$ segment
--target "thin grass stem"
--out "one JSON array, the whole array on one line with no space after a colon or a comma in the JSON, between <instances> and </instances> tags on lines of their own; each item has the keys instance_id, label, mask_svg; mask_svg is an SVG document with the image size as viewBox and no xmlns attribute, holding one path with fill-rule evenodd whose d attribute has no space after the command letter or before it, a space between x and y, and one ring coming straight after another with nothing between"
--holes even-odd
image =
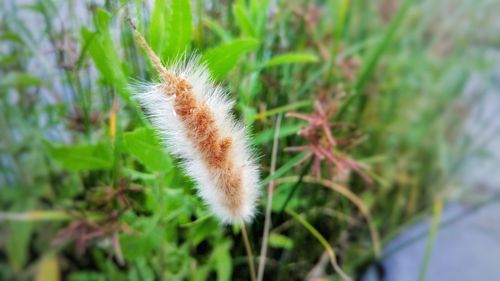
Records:
<instances>
[{"instance_id":1,"label":"thin grass stem","mask_svg":"<svg viewBox=\"0 0 500 281\"><path fill-rule=\"evenodd\" d=\"M430 259L434 245L440 226L440 220L442 212L443 207L443 203L442 198L438 197L434 203L433 208L432 223L429 232L428 239L423 260L421 266L419 273L419 280L424 281L425 279L427 270L429 265Z\"/></svg>"},{"instance_id":2,"label":"thin grass stem","mask_svg":"<svg viewBox=\"0 0 500 281\"><path fill-rule=\"evenodd\" d=\"M271 221L271 217L272 201L274 189L274 179L268 184L268 190L265 214L265 218L262 242L258 268L257 279L258 281L262 281L264 273L267 253L269 233ZM275 128L275 132L272 151L271 164L270 176L273 176L276 168L276 163L278 148L279 144L278 144L280 129L281 125L282 115L279 115L276 122Z\"/></svg>"},{"instance_id":3,"label":"thin grass stem","mask_svg":"<svg viewBox=\"0 0 500 281\"><path fill-rule=\"evenodd\" d=\"M253 254L248 236L245 225L243 222L241 224L242 236L247 254L247 258L252 281L257 281L256 273L255 268Z\"/></svg>"},{"instance_id":4,"label":"thin grass stem","mask_svg":"<svg viewBox=\"0 0 500 281\"><path fill-rule=\"evenodd\" d=\"M306 228L322 245L325 249L330 259L330 262L335 271L341 276L342 280L352 280L340 267L337 262L335 252L326 239L308 222L302 217L300 215L289 209L288 208L287 213L289 214Z\"/></svg>"}]
</instances>

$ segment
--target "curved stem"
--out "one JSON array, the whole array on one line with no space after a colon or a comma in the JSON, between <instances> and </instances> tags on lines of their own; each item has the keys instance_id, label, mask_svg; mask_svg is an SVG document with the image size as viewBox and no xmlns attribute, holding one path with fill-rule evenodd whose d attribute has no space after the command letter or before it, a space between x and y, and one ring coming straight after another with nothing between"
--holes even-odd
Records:
<instances>
[{"instance_id":1,"label":"curved stem","mask_svg":"<svg viewBox=\"0 0 500 281\"><path fill-rule=\"evenodd\" d=\"M242 236L247 254L248 263L252 281L257 281L255 268L254 264L254 260L252 251L248 236L245 225L244 223L241 223Z\"/></svg>"},{"instance_id":2,"label":"curved stem","mask_svg":"<svg viewBox=\"0 0 500 281\"><path fill-rule=\"evenodd\" d=\"M322 245L325 249L329 257L331 265L337 273L341 276L342 280L351 281L352 279L342 270L337 262L335 252L328 242L313 226L298 214L288 208L287 212L305 227Z\"/></svg>"},{"instance_id":3,"label":"curved stem","mask_svg":"<svg viewBox=\"0 0 500 281\"><path fill-rule=\"evenodd\" d=\"M320 179L310 176L305 176L303 179L304 182L313 183L319 184L329 188L336 192L340 193L352 202L359 209L361 213L365 218L367 222L369 230L373 245L373 250L376 257L380 257L381 250L380 241L379 235L373 222L372 217L368 208L360 198L346 187L329 180L324 179ZM298 176L292 176L290 177L281 178L275 181L281 183L286 182L295 182L298 178Z\"/></svg>"}]
</instances>

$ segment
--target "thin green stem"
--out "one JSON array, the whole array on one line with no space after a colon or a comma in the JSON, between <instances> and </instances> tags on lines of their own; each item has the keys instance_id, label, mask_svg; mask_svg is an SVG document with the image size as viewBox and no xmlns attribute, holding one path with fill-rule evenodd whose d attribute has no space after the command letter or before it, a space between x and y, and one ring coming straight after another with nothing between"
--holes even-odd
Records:
<instances>
[{"instance_id":1,"label":"thin green stem","mask_svg":"<svg viewBox=\"0 0 500 281\"><path fill-rule=\"evenodd\" d=\"M286 212L292 216L296 220L304 226L320 243L325 249L328 254L332 266L336 272L340 275L343 280L352 280L346 273L342 271L336 260L336 255L334 250L323 236L308 222L301 216L293 211L289 209Z\"/></svg>"},{"instance_id":2,"label":"thin green stem","mask_svg":"<svg viewBox=\"0 0 500 281\"><path fill-rule=\"evenodd\" d=\"M419 280L424 281L429 264L436 237L439 230L441 214L442 214L443 204L442 198L438 197L434 203L433 210L432 222L431 227L429 231L429 234L426 248L419 274Z\"/></svg>"}]
</instances>

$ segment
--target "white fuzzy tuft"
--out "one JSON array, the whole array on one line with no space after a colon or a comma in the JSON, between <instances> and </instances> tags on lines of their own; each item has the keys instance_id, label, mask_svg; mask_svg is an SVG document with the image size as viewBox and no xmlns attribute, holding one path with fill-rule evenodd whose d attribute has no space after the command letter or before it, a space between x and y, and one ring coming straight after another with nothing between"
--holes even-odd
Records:
<instances>
[{"instance_id":1,"label":"white fuzzy tuft","mask_svg":"<svg viewBox=\"0 0 500 281\"><path fill-rule=\"evenodd\" d=\"M199 64L197 58L191 58L175 64L167 70L173 75L186 81L191 87L191 92L198 103L206 105L211 113L217 130L221 137L230 137L232 142L227 154L228 159L232 165L232 169L237 172L241 182L239 190L241 202L236 209L228 207L227 199L228 195L224 193L220 185L221 176L209 165L195 144L196 140L191 139L188 132L193 129L186 125L175 110L176 95L166 95L167 82L142 86L142 92L136 94L135 98L145 109L154 127L169 151L182 160L182 165L188 175L195 179L198 192L214 214L224 223L234 223L251 220L255 212L255 202L258 196L258 168L248 144L245 127L235 122L230 112L234 102L228 100L226 91L212 81L205 66Z\"/></svg>"}]
</instances>

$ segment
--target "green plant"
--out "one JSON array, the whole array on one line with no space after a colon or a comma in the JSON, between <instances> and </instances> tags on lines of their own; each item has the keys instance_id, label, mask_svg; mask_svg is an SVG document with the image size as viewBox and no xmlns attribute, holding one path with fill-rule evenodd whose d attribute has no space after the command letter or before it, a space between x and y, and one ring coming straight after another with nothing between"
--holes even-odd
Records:
<instances>
[{"instance_id":1,"label":"green plant","mask_svg":"<svg viewBox=\"0 0 500 281\"><path fill-rule=\"evenodd\" d=\"M267 231L266 264L259 277L265 280L304 279L326 250L331 258L333 251L339 268L353 279L361 275L366 264L376 259L382 245L412 221L430 212L436 194L446 187L462 153L454 143L461 122L451 108L469 73L484 66L480 57L468 52L460 32L445 32L435 1L402 1L396 13L383 5L393 1L294 1L238 0L223 4L183 0L156 0L151 7L141 1L107 1L101 6L92 2L80 7L78 1L62 2L41 0L25 6L11 1L1 13L0 88L0 280L48 279L83 280L248 280L251 274L247 264L248 248L258 249ZM167 66L184 50L198 54L216 80L229 89L236 104L236 113L250 130L261 171L260 185L266 197L268 184L274 187L270 200L258 201L256 218L246 227L249 245L242 242L240 226L221 226L198 198L191 179L185 176L178 162L165 152L151 125L132 97L132 85L157 79L157 74L134 42L133 35L124 20L128 16L133 17L138 29ZM283 149L311 144L297 133L306 126L303 121L284 117L278 126L277 117L292 111L303 115L314 111L314 102L339 96L337 113L327 119L334 139L346 142L327 149L341 160L356 160L360 172L337 177L338 166L322 161L319 167L305 159L309 151L295 154ZM341 277L327 263L324 273L337 280ZM463 20L446 16L446 26ZM456 5L462 11L472 10L471 4ZM72 14L86 15L83 22ZM474 9L488 9L488 6L474 5Z\"/></svg>"}]
</instances>

